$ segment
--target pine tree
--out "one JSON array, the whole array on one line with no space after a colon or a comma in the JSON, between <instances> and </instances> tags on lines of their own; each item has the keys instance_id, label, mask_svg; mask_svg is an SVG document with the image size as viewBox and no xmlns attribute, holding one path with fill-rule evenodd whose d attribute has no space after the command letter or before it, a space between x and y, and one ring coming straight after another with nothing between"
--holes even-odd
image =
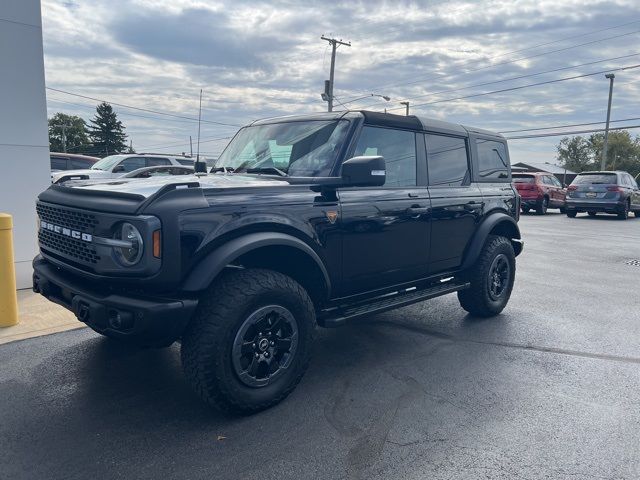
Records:
<instances>
[{"instance_id":1,"label":"pine tree","mask_svg":"<svg viewBox=\"0 0 640 480\"><path fill-rule=\"evenodd\" d=\"M96 116L90 120L91 125L89 130L89 134L94 148L94 153L99 156L105 156L122 152L126 152L128 148L126 141L127 136L124 132L125 128L121 121L118 120L116 114L110 104L103 102L96 107Z\"/></svg>"}]
</instances>

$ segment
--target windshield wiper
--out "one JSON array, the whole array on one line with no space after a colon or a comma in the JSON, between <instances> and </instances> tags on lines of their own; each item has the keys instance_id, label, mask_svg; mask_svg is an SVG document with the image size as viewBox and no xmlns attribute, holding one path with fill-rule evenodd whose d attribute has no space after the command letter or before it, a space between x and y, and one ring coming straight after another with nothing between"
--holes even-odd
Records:
<instances>
[{"instance_id":1,"label":"windshield wiper","mask_svg":"<svg viewBox=\"0 0 640 480\"><path fill-rule=\"evenodd\" d=\"M285 177L289 175L288 174L282 170L279 169L275 167L257 167L253 168L248 168L246 169L246 173L261 173L270 174L268 173L274 174Z\"/></svg>"}]
</instances>

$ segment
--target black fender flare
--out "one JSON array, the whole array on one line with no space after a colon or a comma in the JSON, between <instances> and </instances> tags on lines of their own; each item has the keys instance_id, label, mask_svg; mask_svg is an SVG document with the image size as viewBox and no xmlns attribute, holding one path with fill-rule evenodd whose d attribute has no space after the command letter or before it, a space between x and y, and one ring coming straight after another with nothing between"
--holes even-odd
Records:
<instances>
[{"instance_id":1,"label":"black fender flare","mask_svg":"<svg viewBox=\"0 0 640 480\"><path fill-rule=\"evenodd\" d=\"M219 273L229 264L242 255L255 249L267 246L286 246L296 248L306 254L315 262L322 273L327 288L327 292L331 292L331 282L327 269L319 256L310 246L300 239L288 234L277 232L256 232L240 236L225 243L205 256L190 272L183 283L181 290L188 292L199 292L207 288Z\"/></svg>"},{"instance_id":2,"label":"black fender flare","mask_svg":"<svg viewBox=\"0 0 640 480\"><path fill-rule=\"evenodd\" d=\"M485 243L487 238L492 230L499 225L503 224L510 234L508 237L513 244L516 256L520 254L523 248L520 231L517 223L514 218L502 212L496 212L488 215L478 228L466 251L461 269L465 270L471 267L479 256Z\"/></svg>"}]
</instances>

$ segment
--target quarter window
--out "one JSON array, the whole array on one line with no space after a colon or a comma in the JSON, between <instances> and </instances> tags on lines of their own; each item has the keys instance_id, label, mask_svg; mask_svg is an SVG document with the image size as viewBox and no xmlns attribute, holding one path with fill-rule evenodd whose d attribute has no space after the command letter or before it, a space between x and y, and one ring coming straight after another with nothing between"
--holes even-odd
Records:
<instances>
[{"instance_id":1,"label":"quarter window","mask_svg":"<svg viewBox=\"0 0 640 480\"><path fill-rule=\"evenodd\" d=\"M171 161L165 158L147 157L147 166L156 166L171 165Z\"/></svg>"},{"instance_id":2,"label":"quarter window","mask_svg":"<svg viewBox=\"0 0 640 480\"><path fill-rule=\"evenodd\" d=\"M477 139L476 142L478 153L478 175L480 179L495 181L508 181L509 177L508 157L505 144L501 142L482 139Z\"/></svg>"},{"instance_id":3,"label":"quarter window","mask_svg":"<svg viewBox=\"0 0 640 480\"><path fill-rule=\"evenodd\" d=\"M415 133L407 131L365 126L362 131L355 152L355 156L383 156L385 161L386 175L385 187L416 186L416 152Z\"/></svg>"},{"instance_id":4,"label":"quarter window","mask_svg":"<svg viewBox=\"0 0 640 480\"><path fill-rule=\"evenodd\" d=\"M66 158L56 157L50 157L51 167L52 170L67 170L67 160Z\"/></svg>"},{"instance_id":5,"label":"quarter window","mask_svg":"<svg viewBox=\"0 0 640 480\"><path fill-rule=\"evenodd\" d=\"M426 134L427 157L429 185L434 186L460 186L468 183L470 178L466 140L462 138L445 136L432 134Z\"/></svg>"}]
</instances>

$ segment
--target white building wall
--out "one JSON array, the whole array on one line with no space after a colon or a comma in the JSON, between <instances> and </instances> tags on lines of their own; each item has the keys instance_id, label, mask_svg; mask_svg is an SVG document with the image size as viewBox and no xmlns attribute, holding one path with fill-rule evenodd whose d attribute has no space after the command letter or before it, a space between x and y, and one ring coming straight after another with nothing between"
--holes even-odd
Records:
<instances>
[{"instance_id":1,"label":"white building wall","mask_svg":"<svg viewBox=\"0 0 640 480\"><path fill-rule=\"evenodd\" d=\"M40 0L0 0L0 211L12 214L14 224L14 248L18 288L29 288L31 284L31 262L37 251L35 201L38 194L50 184L50 168L48 140Z\"/></svg>"}]
</instances>

